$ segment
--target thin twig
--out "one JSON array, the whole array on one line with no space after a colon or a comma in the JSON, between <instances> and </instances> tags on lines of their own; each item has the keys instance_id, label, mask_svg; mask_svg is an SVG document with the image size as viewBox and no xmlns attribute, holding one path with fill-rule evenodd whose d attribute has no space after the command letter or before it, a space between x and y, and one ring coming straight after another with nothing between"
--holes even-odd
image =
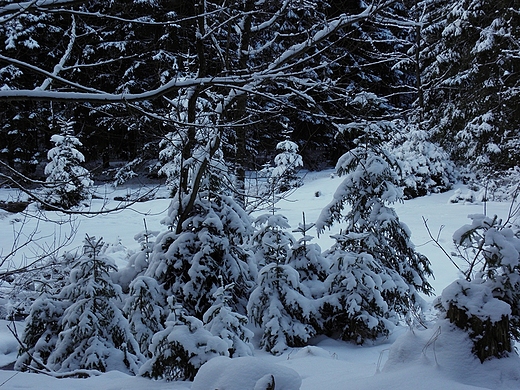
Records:
<instances>
[{"instance_id":1,"label":"thin twig","mask_svg":"<svg viewBox=\"0 0 520 390\"><path fill-rule=\"evenodd\" d=\"M432 241L446 256L452 263L456 268L459 271L463 273L462 269L459 266L453 259L451 256L444 248L440 243L439 240L440 233L444 226L442 226L439 230L439 235L436 237L434 237L427 223L427 219L423 216L422 219L427 231L429 236Z\"/></svg>"}]
</instances>

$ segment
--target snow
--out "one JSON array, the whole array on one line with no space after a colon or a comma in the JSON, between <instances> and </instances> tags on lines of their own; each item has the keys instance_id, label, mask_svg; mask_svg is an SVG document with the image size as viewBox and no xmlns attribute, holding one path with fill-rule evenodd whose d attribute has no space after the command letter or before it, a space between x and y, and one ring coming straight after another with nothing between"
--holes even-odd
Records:
<instances>
[{"instance_id":1,"label":"snow","mask_svg":"<svg viewBox=\"0 0 520 390\"><path fill-rule=\"evenodd\" d=\"M257 375L245 376L247 380L256 378L255 385L266 375L260 371L266 367L271 374L273 365L279 372L293 377L289 384L295 389L310 390L321 388L331 390L350 388L358 390L391 389L399 390L434 389L464 390L469 389L520 389L520 359L515 355L505 358L486 361L482 364L471 353L471 344L466 335L443 321L435 321L435 312L432 308L428 329L410 329L400 325L385 339L369 345L360 346L324 337L311 340L311 347L290 348L277 357L257 348L260 337L258 331L253 343L256 347L254 355L245 366ZM4 270L31 260L38 248L49 248L64 242L65 248L59 248L60 255L65 250L73 251L80 247L86 233L99 237L110 243L116 243L107 254L121 267L127 263L131 252L138 252L142 246L132 238L144 229L143 218L149 231L165 231L160 222L165 216L170 202L165 198L134 204L129 209L93 217L75 216L57 230L54 223L0 211L0 245L3 257L9 252L15 239L22 243L34 233L33 241L2 266ZM486 208L488 216L506 216L510 207L509 203L488 202L485 206L478 202L449 203L456 190L463 194L470 192L465 186L458 185L451 191L393 204L398 216L410 229L416 249L430 259L435 278L430 280L438 295L460 275L444 254L431 240L424 224L423 217L433 234L449 253L453 250L452 235L457 229L470 222L468 215L482 214ZM216 369L220 375L211 377L222 385L231 386L242 370L238 368L244 361L216 358L202 368L195 382L152 380L115 371L84 379L57 379L46 375L0 370L0 388L37 390L47 388L58 390L123 390L198 390L208 390L209 372ZM308 223L316 221L321 211L332 199L334 192L343 179L330 171L308 172L304 178L304 185L296 189L290 196L277 204L279 214L286 216L292 228L297 228L304 212ZM16 342L7 328L8 321L0 321L0 367L16 360ZM336 225L310 242L319 244L324 251L335 242L330 236L338 232L341 226ZM90 210L109 209L121 204L113 200L93 199ZM127 195L128 188L109 189L97 188L110 198ZM17 200L18 194L12 190L0 189L0 200ZM67 221L68 217L56 212L45 212L50 219ZM167 196L168 189L160 188L157 195ZM75 236L68 242L64 237L75 231ZM293 387L300 381L294 374L295 371L301 380L301 387ZM245 390L256 388L248 385L239 388ZM17 322L18 335L23 325ZM316 232L311 230L307 234L316 236ZM32 207L29 212L36 213L36 208Z\"/></svg>"},{"instance_id":2,"label":"snow","mask_svg":"<svg viewBox=\"0 0 520 390\"><path fill-rule=\"evenodd\" d=\"M265 390L268 383L272 376L274 380L277 390L296 390L300 389L301 379L298 373L293 369L279 364L262 361L253 357L243 357L232 359L225 357L219 357L213 359L203 366L195 378L191 390L207 390L211 389L228 390Z\"/></svg>"},{"instance_id":3,"label":"snow","mask_svg":"<svg viewBox=\"0 0 520 390\"><path fill-rule=\"evenodd\" d=\"M500 321L503 317L511 315L511 307L505 302L495 298L489 286L485 284L472 283L462 279L452 283L442 291L442 296L443 304L447 310L451 302L456 302L458 308L464 308L468 316L474 316L484 321L489 318L490 321L494 323Z\"/></svg>"}]
</instances>

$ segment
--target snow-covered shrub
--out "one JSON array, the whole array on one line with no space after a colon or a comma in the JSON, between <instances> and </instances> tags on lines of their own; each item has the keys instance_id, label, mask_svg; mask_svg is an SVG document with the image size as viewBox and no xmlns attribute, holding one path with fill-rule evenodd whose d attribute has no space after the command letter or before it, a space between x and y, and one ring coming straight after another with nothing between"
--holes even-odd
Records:
<instances>
[{"instance_id":1,"label":"snow-covered shrub","mask_svg":"<svg viewBox=\"0 0 520 390\"><path fill-rule=\"evenodd\" d=\"M505 171L493 171L486 174L475 174L472 172L464 172L464 181L468 186L476 199L479 201L513 201L517 197L520 190L520 166L516 166Z\"/></svg>"},{"instance_id":2,"label":"snow-covered shrub","mask_svg":"<svg viewBox=\"0 0 520 390\"><path fill-rule=\"evenodd\" d=\"M443 290L440 301L447 318L454 324L468 333L473 342L473 352L482 362L491 357L504 357L507 353L512 351L512 344L510 334L510 326L509 319L512 313L510 304L496 297L491 285L481 279L469 281L461 279L452 283Z\"/></svg>"},{"instance_id":3,"label":"snow-covered shrub","mask_svg":"<svg viewBox=\"0 0 520 390\"><path fill-rule=\"evenodd\" d=\"M485 200L485 196L484 191L480 191L476 192L470 189L467 192L463 192L461 188L459 188L454 191L453 195L449 199L449 203L462 203L464 204L469 203L480 202Z\"/></svg>"},{"instance_id":4,"label":"snow-covered shrub","mask_svg":"<svg viewBox=\"0 0 520 390\"><path fill-rule=\"evenodd\" d=\"M174 305L174 299L170 299L171 310L165 325L165 329L158 332L154 335L149 348L152 356L141 368L140 375L156 379L175 380L193 380L199 369L204 363L217 356L228 356L228 344L219 337L213 335L203 327L203 322L192 316L187 315L180 305Z\"/></svg>"},{"instance_id":5,"label":"snow-covered shrub","mask_svg":"<svg viewBox=\"0 0 520 390\"><path fill-rule=\"evenodd\" d=\"M248 306L248 314L252 322L259 326L262 330L262 337L260 341L260 347L276 356L289 347L300 347L305 345L316 333L313 323L314 306L312 300L304 296L300 287L298 272L288 265L276 263L269 263L259 271L258 280L258 286L251 294Z\"/></svg>"},{"instance_id":6,"label":"snow-covered shrub","mask_svg":"<svg viewBox=\"0 0 520 390\"><path fill-rule=\"evenodd\" d=\"M164 313L164 308L166 305L166 301L164 292L155 279L144 276L139 276L130 283L128 298L126 300L123 310L129 322L130 329L140 347L141 353L146 357L152 357L149 348L153 335L163 329Z\"/></svg>"},{"instance_id":7,"label":"snow-covered shrub","mask_svg":"<svg viewBox=\"0 0 520 390\"><path fill-rule=\"evenodd\" d=\"M387 145L389 149L398 161L400 169L401 179L400 183L404 188L404 196L407 198L412 198L438 192L443 192L449 190L456 181L458 175L455 165L450 159L449 155L439 146L430 141L427 132L419 129L414 125L410 124L405 128L404 133L396 132L392 139Z\"/></svg>"},{"instance_id":8,"label":"snow-covered shrub","mask_svg":"<svg viewBox=\"0 0 520 390\"><path fill-rule=\"evenodd\" d=\"M278 215L262 215L255 221L262 226L254 237L256 244L256 254L261 264L266 263L259 272L256 289L251 293L247 309L249 317L252 322L260 326L264 330L259 346L275 355L281 354L287 347L302 346L316 333L312 325L314 310L313 301L303 294L298 272L286 263L290 254L290 245L295 241L291 234L285 231L289 226L285 217Z\"/></svg>"},{"instance_id":9,"label":"snow-covered shrub","mask_svg":"<svg viewBox=\"0 0 520 390\"><path fill-rule=\"evenodd\" d=\"M280 193L288 191L296 187L300 187L303 183L301 179L296 174L298 169L303 166L303 161L301 155L298 154L298 145L292 141L286 140L277 144L276 148L280 153L276 155L274 160L275 166L270 173L271 174L269 179L273 188L276 193Z\"/></svg>"},{"instance_id":10,"label":"snow-covered shrub","mask_svg":"<svg viewBox=\"0 0 520 390\"><path fill-rule=\"evenodd\" d=\"M491 218L484 215L470 215L472 223L463 226L454 233L453 238L460 256L467 262L467 269L463 270L466 280L457 280L444 290L440 299L440 304L450 321L468 332L474 343L474 352L482 362L491 357L501 357L512 350L512 339L520 340L520 233L512 223L513 215L505 222L496 217Z\"/></svg>"},{"instance_id":11,"label":"snow-covered shrub","mask_svg":"<svg viewBox=\"0 0 520 390\"><path fill-rule=\"evenodd\" d=\"M230 308L228 303L232 298L229 291L234 288L234 283L226 286L218 288L214 295L215 300L211 307L205 312L203 317L204 327L214 335L219 337L225 341L228 345L229 356L233 357L248 356L253 355L254 348L250 341L253 339L254 334L247 326L248 322L248 318L241 314L235 312Z\"/></svg>"},{"instance_id":12,"label":"snow-covered shrub","mask_svg":"<svg viewBox=\"0 0 520 390\"><path fill-rule=\"evenodd\" d=\"M129 287L132 281L139 276L143 276L148 267L151 255L155 242L155 238L159 235L160 231L153 231L145 230L135 235L134 238L141 246L141 250L132 254L129 256L127 265L123 268L119 269L117 273L114 274L113 279L116 283L120 285L125 293L128 293Z\"/></svg>"},{"instance_id":13,"label":"snow-covered shrub","mask_svg":"<svg viewBox=\"0 0 520 390\"><path fill-rule=\"evenodd\" d=\"M302 233L302 237L292 246L290 254L286 263L291 266L299 273L301 288L306 296L317 298L322 296L324 291L324 282L328 274L330 264L322 253L320 246L309 242L314 238L306 233L315 227L315 223L305 224L305 215L304 213L303 224L301 222L298 228L293 231Z\"/></svg>"},{"instance_id":14,"label":"snow-covered shrub","mask_svg":"<svg viewBox=\"0 0 520 390\"><path fill-rule=\"evenodd\" d=\"M19 352L19 356L15 364L15 370L26 371L35 368L40 370L44 368L50 355L55 349L60 329L60 321L69 302L65 302L50 294L43 293L32 304L30 310L29 315L26 319L24 331L21 340L24 346Z\"/></svg>"},{"instance_id":15,"label":"snow-covered shrub","mask_svg":"<svg viewBox=\"0 0 520 390\"><path fill-rule=\"evenodd\" d=\"M67 284L72 265L76 262L76 255L71 252L65 252L61 257L51 256L44 258L36 263L29 269L24 272L14 274L12 279L7 297L8 300L5 306L7 318L11 319L17 316L24 316L28 315L32 304L43 292L51 296L56 294Z\"/></svg>"},{"instance_id":16,"label":"snow-covered shrub","mask_svg":"<svg viewBox=\"0 0 520 390\"><path fill-rule=\"evenodd\" d=\"M93 184L89 171L80 165L85 161L83 154L76 149L82 145L78 138L73 135L73 122L63 122L62 133L51 136L51 140L56 146L48 151L48 155L49 163L45 166L46 185L42 192L42 197L46 204L66 209L79 205L83 201L91 197L89 189Z\"/></svg>"},{"instance_id":17,"label":"snow-covered shrub","mask_svg":"<svg viewBox=\"0 0 520 390\"><path fill-rule=\"evenodd\" d=\"M122 299L122 293L119 287L112 282L110 272L115 270L115 266L103 253L104 244L101 239L97 240L93 237L87 236L85 240L84 252L72 269L69 284L63 288L57 299L68 303L59 319L59 333L53 350L48 359L48 367L54 371L69 372L81 369L89 369L101 371L118 370L136 373L143 358L139 351L139 347L119 306Z\"/></svg>"},{"instance_id":18,"label":"snow-covered shrub","mask_svg":"<svg viewBox=\"0 0 520 390\"><path fill-rule=\"evenodd\" d=\"M257 270L253 268L252 255L244 246L252 233L253 229L249 217L231 197L202 191L197 198L179 233L168 231L158 235L153 251L150 255L150 264L145 274L156 279L163 287L169 295L174 295L188 313L200 319L211 305L213 295L221 285L219 278L221 275L224 284L235 283L237 287L233 292L234 296L230 306L237 312L244 313L248 298ZM169 220L173 222L178 209L174 197L169 213Z\"/></svg>"}]
</instances>

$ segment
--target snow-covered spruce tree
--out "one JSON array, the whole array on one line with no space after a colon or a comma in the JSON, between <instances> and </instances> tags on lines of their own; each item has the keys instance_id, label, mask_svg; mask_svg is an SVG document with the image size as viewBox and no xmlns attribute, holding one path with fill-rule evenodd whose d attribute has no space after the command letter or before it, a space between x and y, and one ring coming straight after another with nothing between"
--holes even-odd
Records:
<instances>
[{"instance_id":1,"label":"snow-covered spruce tree","mask_svg":"<svg viewBox=\"0 0 520 390\"><path fill-rule=\"evenodd\" d=\"M293 267L299 274L301 286L305 296L317 298L323 295L324 282L327 276L330 265L326 258L323 255L320 246L314 243L310 243L313 237L307 234L309 230L314 229L315 223L306 223L305 218L305 213L303 213L303 223L300 223L298 228L292 231L303 234L297 242L293 243L290 254L286 263Z\"/></svg>"},{"instance_id":2,"label":"snow-covered spruce tree","mask_svg":"<svg viewBox=\"0 0 520 390\"><path fill-rule=\"evenodd\" d=\"M214 301L211 307L205 312L203 317L204 327L214 335L219 337L225 341L228 345L229 356L233 357L248 356L253 355L254 348L251 342L254 335L252 331L247 327L248 321L247 317L233 311L230 307L228 302L233 299L229 291L234 288L234 283L226 286L222 286L218 288L214 295Z\"/></svg>"},{"instance_id":3,"label":"snow-covered spruce tree","mask_svg":"<svg viewBox=\"0 0 520 390\"><path fill-rule=\"evenodd\" d=\"M32 366L38 370L45 369L50 354L54 351L60 330L60 320L62 317L65 309L70 303L60 299L55 295L43 293L31 305L28 317L26 318L24 331L21 340L23 346L19 351L19 355L15 365L15 370L25 371L30 370Z\"/></svg>"},{"instance_id":4,"label":"snow-covered spruce tree","mask_svg":"<svg viewBox=\"0 0 520 390\"><path fill-rule=\"evenodd\" d=\"M49 205L67 209L78 205L83 201L92 197L88 189L93 185L89 171L80 165L85 160L83 154L76 149L82 145L78 138L74 136L73 127L74 121L62 122L61 134L52 135L51 140L56 146L48 151L48 155L49 163L45 166L46 181L46 185L42 193L42 199Z\"/></svg>"},{"instance_id":5,"label":"snow-covered spruce tree","mask_svg":"<svg viewBox=\"0 0 520 390\"><path fill-rule=\"evenodd\" d=\"M214 124L217 116L214 110L211 95L205 97L199 96L195 89L191 88L179 89L177 96L169 101L170 105L169 117L176 123L175 129L167 133L160 141L159 161L157 165L158 169L158 175L166 177L166 183L172 198L179 195L179 190L187 190L187 185L192 179L199 165L211 152L206 147L210 137L216 135ZM217 147L214 153L221 154ZM190 66L186 62L185 66Z\"/></svg>"},{"instance_id":6,"label":"snow-covered spruce tree","mask_svg":"<svg viewBox=\"0 0 520 390\"><path fill-rule=\"evenodd\" d=\"M291 251L291 247L296 241L290 232L286 231L290 226L286 217L279 214L275 214L273 209L273 214L264 214L256 218L255 223L257 229L252 238L252 248L255 255L256 263L261 267L272 262L280 263L284 264Z\"/></svg>"},{"instance_id":7,"label":"snow-covered spruce tree","mask_svg":"<svg viewBox=\"0 0 520 390\"><path fill-rule=\"evenodd\" d=\"M170 191L170 195L173 197L177 192L182 165L182 156L181 152L183 147L183 135L180 131L167 133L160 142L159 146L163 149L159 152L160 168L158 174L166 177L166 184Z\"/></svg>"},{"instance_id":8,"label":"snow-covered spruce tree","mask_svg":"<svg viewBox=\"0 0 520 390\"><path fill-rule=\"evenodd\" d=\"M276 149L280 153L275 156L274 162L276 166L271 170L269 179L272 190L276 193L281 193L286 192L296 187L299 187L303 184L301 179L297 175L297 170L303 166L303 161L301 155L298 154L298 145L290 140L286 140L277 144Z\"/></svg>"},{"instance_id":9,"label":"snow-covered spruce tree","mask_svg":"<svg viewBox=\"0 0 520 390\"><path fill-rule=\"evenodd\" d=\"M520 64L517 44L520 32L517 12L510 2L503 0L458 0L454 1L438 0L421 0L415 4L416 13L422 15L419 58L424 95L425 116L428 129L460 165L475 168L485 172L506 170L519 164L517 151L519 147L519 116L515 108L519 105L520 95L517 88L519 76L515 70Z\"/></svg>"},{"instance_id":10,"label":"snow-covered spruce tree","mask_svg":"<svg viewBox=\"0 0 520 390\"><path fill-rule=\"evenodd\" d=\"M124 293L128 293L132 281L139 276L143 276L148 267L151 255L155 242L155 237L160 234L160 231L149 231L146 227L146 220L145 222L145 230L135 235L134 238L141 246L141 250L132 254L128 259L128 263L124 268L120 268L113 276L113 280L122 287Z\"/></svg>"},{"instance_id":11,"label":"snow-covered spruce tree","mask_svg":"<svg viewBox=\"0 0 520 390\"><path fill-rule=\"evenodd\" d=\"M418 293L431 293L431 287L426 278L431 274L428 259L414 250L408 228L399 219L394 209L388 206L402 198L402 190L398 187L399 178L396 172L396 160L380 145L394 127L393 122L360 120L347 125L344 130L357 135L354 148L340 158L336 167L338 174L346 176L334 195L334 199L322 212L317 223L318 232L322 232L336 222L342 222L347 225L342 232L335 236L336 242L328 256L335 272L329 275L326 282L327 295L323 300L321 309L326 333L338 335L343 338L361 343L367 338L374 338L389 333L389 319L395 319L395 314L404 315L422 301ZM351 103L357 111L367 115L373 110L385 111L386 101L371 94L359 94ZM349 327L354 321L358 330L355 334ZM360 283L365 283L371 287L371 291L361 288Z\"/></svg>"},{"instance_id":12,"label":"snow-covered spruce tree","mask_svg":"<svg viewBox=\"0 0 520 390\"><path fill-rule=\"evenodd\" d=\"M104 371L119 370L137 373L143 358L140 352L139 347L131 331L127 320L119 307L122 299L122 293L119 287L112 282L110 272L115 270L115 265L103 254L104 244L102 240L87 236L84 245L84 252L71 271L69 284L65 286L59 295L60 300L69 302L59 321L60 332L54 348L48 359L48 367L54 371L63 372L72 372L80 369Z\"/></svg>"},{"instance_id":13,"label":"snow-covered spruce tree","mask_svg":"<svg viewBox=\"0 0 520 390\"><path fill-rule=\"evenodd\" d=\"M169 297L170 314L165 324L165 328L154 335L149 350L153 356L141 367L140 375L156 379L175 380L193 380L200 367L211 358L218 356L228 356L228 343L217 336L212 335L209 331L204 328L202 321L187 314L181 306L175 303L175 297Z\"/></svg>"},{"instance_id":14,"label":"snow-covered spruce tree","mask_svg":"<svg viewBox=\"0 0 520 390\"><path fill-rule=\"evenodd\" d=\"M399 314L406 311L406 297L409 292L409 287L397 271L385 267L369 253L362 251L356 253L350 248L352 235L347 235L340 234L333 237L337 242L326 255L332 264L328 278L324 281L325 293L319 304L320 310L319 329L330 336L359 344L382 337L387 336L399 321Z\"/></svg>"},{"instance_id":15,"label":"snow-covered spruce tree","mask_svg":"<svg viewBox=\"0 0 520 390\"><path fill-rule=\"evenodd\" d=\"M408 123L404 128L403 133L394 133L391 140L387 145L388 148L398 161L401 175L401 179L400 183L404 188L404 194L405 198L412 198L438 192L443 192L451 189L453 184L457 179L457 171L455 165L450 159L449 155L439 146L431 142L426 131L420 129L418 125L413 123Z\"/></svg>"},{"instance_id":16,"label":"snow-covered spruce tree","mask_svg":"<svg viewBox=\"0 0 520 390\"><path fill-rule=\"evenodd\" d=\"M152 357L149 348L153 335L163 329L165 313L166 301L164 292L155 279L144 276L138 276L130 284L128 297L126 300L123 310L129 322L130 330L134 336L140 348L141 353L148 358Z\"/></svg>"},{"instance_id":17,"label":"snow-covered spruce tree","mask_svg":"<svg viewBox=\"0 0 520 390\"><path fill-rule=\"evenodd\" d=\"M482 215L470 215L472 223L462 227L454 233L453 238L460 255L467 263L467 268L463 270L465 277L454 282L443 290L439 303L447 318L454 324L468 333L473 342L473 352L483 362L489 358L506 356L513 349L513 340L520 341L520 230L512 224L512 220L502 221L496 216L492 218Z\"/></svg>"},{"instance_id":18,"label":"snow-covered spruce tree","mask_svg":"<svg viewBox=\"0 0 520 390\"><path fill-rule=\"evenodd\" d=\"M296 347L304 345L317 333L312 325L314 312L313 301L304 295L300 284L298 271L286 264L290 251L290 244L295 241L291 234L284 230L289 226L285 217L278 215L262 215L255 221L262 226L254 237L258 246L256 255L261 255L266 263L259 271L257 286L250 296L248 306L248 315L252 322L261 327L263 332L259 346L275 355L280 354L289 347Z\"/></svg>"},{"instance_id":19,"label":"snow-covered spruce tree","mask_svg":"<svg viewBox=\"0 0 520 390\"><path fill-rule=\"evenodd\" d=\"M251 255L244 246L252 232L252 227L249 217L231 197L219 194L213 194L208 191L200 191L191 211L187 216L180 233L168 231L159 235L150 258L150 264L145 275L155 278L162 286L168 295L174 295L189 314L201 319L211 305L213 295L220 286L219 276L222 276L224 283L236 283L237 288L233 291L234 299L230 304L233 310L244 313L248 297L252 287L255 274ZM173 201L169 211L169 216L174 216L178 209Z\"/></svg>"},{"instance_id":20,"label":"snow-covered spruce tree","mask_svg":"<svg viewBox=\"0 0 520 390\"><path fill-rule=\"evenodd\" d=\"M196 128L194 143L191 155L183 166L186 170L181 176L181 182L169 208L168 215L163 221L172 230L163 233L157 237L146 274L156 279L162 286L168 295L174 295L178 301L189 314L201 319L211 305L213 295L220 286L219 275L223 278L223 284L235 283L237 288L233 290L234 298L230 304L233 310L244 314L248 297L253 285L257 270L251 255L246 246L254 230L249 216L233 198L228 196L224 185L232 182L220 149L218 129L212 128L206 119L207 127L201 126Z\"/></svg>"}]
</instances>

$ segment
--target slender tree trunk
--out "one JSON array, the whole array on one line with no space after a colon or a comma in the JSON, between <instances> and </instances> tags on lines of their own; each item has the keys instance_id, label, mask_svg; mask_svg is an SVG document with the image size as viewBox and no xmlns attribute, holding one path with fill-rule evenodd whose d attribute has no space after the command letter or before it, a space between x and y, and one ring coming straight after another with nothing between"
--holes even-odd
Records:
<instances>
[{"instance_id":1,"label":"slender tree trunk","mask_svg":"<svg viewBox=\"0 0 520 390\"><path fill-rule=\"evenodd\" d=\"M246 145L247 133L247 126L242 124L236 127L236 150L235 169L237 193L236 201L242 206L245 207L245 168L248 158ZM247 69L249 57L248 52L251 40L251 28L252 22L251 11L253 10L254 4L252 0L244 0L244 16L242 24L241 38L238 55L239 57L239 69L243 70ZM235 123L240 121L246 117L247 101L247 94L240 94L236 100L236 106L233 118Z\"/></svg>"},{"instance_id":2,"label":"slender tree trunk","mask_svg":"<svg viewBox=\"0 0 520 390\"><path fill-rule=\"evenodd\" d=\"M188 95L187 122L188 127L182 150L182 159L179 182L178 195L179 198L177 215L179 216L176 230L180 230L182 223L182 216L187 214L190 210L186 210L187 205L183 205L183 200L186 194L189 194L192 189L192 183L190 183L190 172L193 168L193 163L186 164L192 157L196 141L196 120L197 113L196 108L201 88L200 85L195 85L189 89ZM195 28L196 32L194 38L196 43L198 70L198 77L204 77L206 73L206 64L203 39L205 27L204 0L195 0L194 9L194 16L198 16L195 20L196 25Z\"/></svg>"},{"instance_id":3,"label":"slender tree trunk","mask_svg":"<svg viewBox=\"0 0 520 390\"><path fill-rule=\"evenodd\" d=\"M416 35L415 61L415 68L416 84L418 99L418 103L419 119L421 123L423 119L424 105L424 95L422 83L422 78L420 58L421 44L421 35L422 33L420 24L419 26L420 17L417 17Z\"/></svg>"}]
</instances>

